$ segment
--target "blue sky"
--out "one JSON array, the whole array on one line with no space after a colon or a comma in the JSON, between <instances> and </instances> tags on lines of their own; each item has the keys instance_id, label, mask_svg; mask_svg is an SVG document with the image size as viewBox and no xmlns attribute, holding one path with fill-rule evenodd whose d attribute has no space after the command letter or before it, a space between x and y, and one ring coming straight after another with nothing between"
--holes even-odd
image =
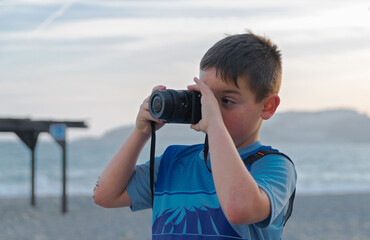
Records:
<instances>
[{"instance_id":1,"label":"blue sky","mask_svg":"<svg viewBox=\"0 0 370 240\"><path fill-rule=\"evenodd\" d=\"M299 1L288 0L232 1L204 0L184 1L154 1L150 0L134 1L87 1L6 0L0 1L0 117L47 119L86 120L91 128L87 130L71 130L68 136L98 135L115 127L134 123L139 106L155 85L162 84L169 88L184 89L198 73L199 61L207 49L226 34L240 33L248 29L256 33L270 37L281 49L283 56L283 82L281 92L282 100L279 111L299 110L303 111L342 107L351 108L370 116L370 66L370 1L319 0Z\"/></svg>"}]
</instances>

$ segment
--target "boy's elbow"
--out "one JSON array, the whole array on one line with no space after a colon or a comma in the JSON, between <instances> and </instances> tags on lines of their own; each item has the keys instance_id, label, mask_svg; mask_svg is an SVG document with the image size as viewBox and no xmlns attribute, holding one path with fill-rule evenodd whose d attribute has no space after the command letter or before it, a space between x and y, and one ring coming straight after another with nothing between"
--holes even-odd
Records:
<instances>
[{"instance_id":1,"label":"boy's elbow","mask_svg":"<svg viewBox=\"0 0 370 240\"><path fill-rule=\"evenodd\" d=\"M266 211L266 209L262 209L254 204L245 204L230 203L229 205L225 207L225 212L224 210L225 215L231 224L236 225L242 225L253 224L262 221L268 217L270 213L270 210Z\"/></svg>"},{"instance_id":2,"label":"boy's elbow","mask_svg":"<svg viewBox=\"0 0 370 240\"><path fill-rule=\"evenodd\" d=\"M231 224L236 225L241 225L250 224L254 222L250 219L251 215L248 210L240 208L239 206L230 206L225 209L225 215Z\"/></svg>"},{"instance_id":3,"label":"boy's elbow","mask_svg":"<svg viewBox=\"0 0 370 240\"><path fill-rule=\"evenodd\" d=\"M109 207L107 203L104 199L105 198L102 198L101 194L100 194L96 192L94 192L93 197L94 202L95 204L100 206L103 207L107 208Z\"/></svg>"},{"instance_id":4,"label":"boy's elbow","mask_svg":"<svg viewBox=\"0 0 370 240\"><path fill-rule=\"evenodd\" d=\"M248 224L243 217L238 215L239 214L229 214L228 213L227 218L231 224L235 225L239 225Z\"/></svg>"},{"instance_id":5,"label":"boy's elbow","mask_svg":"<svg viewBox=\"0 0 370 240\"><path fill-rule=\"evenodd\" d=\"M127 193L127 191L125 191L121 194L119 196L113 197L107 197L107 194L103 193L105 192L98 191L94 191L93 197L94 203L102 207L107 208L111 208L124 207L131 206L131 201Z\"/></svg>"},{"instance_id":6,"label":"boy's elbow","mask_svg":"<svg viewBox=\"0 0 370 240\"><path fill-rule=\"evenodd\" d=\"M96 190L93 193L93 199L95 204L105 208L111 208L112 206L111 200L107 199L106 194L103 193L103 192Z\"/></svg>"}]
</instances>

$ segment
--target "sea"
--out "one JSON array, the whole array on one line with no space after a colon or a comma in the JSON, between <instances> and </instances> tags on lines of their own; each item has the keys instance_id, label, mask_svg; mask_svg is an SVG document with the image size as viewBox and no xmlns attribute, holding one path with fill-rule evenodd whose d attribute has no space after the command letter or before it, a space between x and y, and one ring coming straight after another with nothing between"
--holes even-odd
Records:
<instances>
[{"instance_id":1,"label":"sea","mask_svg":"<svg viewBox=\"0 0 370 240\"><path fill-rule=\"evenodd\" d=\"M298 176L297 189L297 194L349 193L370 191L370 148L368 143L294 143L275 143L273 146L291 157L295 164ZM91 195L97 179L104 167L119 148L121 143L109 144L102 144L98 142L80 141L71 141L67 146L67 194L72 195ZM20 141L0 141L0 197L15 196L29 196L31 189L31 151ZM54 141L38 141L36 148L36 167L35 190L37 196L60 196L62 189L62 150ZM149 158L149 148L148 143L137 163L147 162ZM157 141L156 151L159 155L165 148L168 142Z\"/></svg>"}]
</instances>

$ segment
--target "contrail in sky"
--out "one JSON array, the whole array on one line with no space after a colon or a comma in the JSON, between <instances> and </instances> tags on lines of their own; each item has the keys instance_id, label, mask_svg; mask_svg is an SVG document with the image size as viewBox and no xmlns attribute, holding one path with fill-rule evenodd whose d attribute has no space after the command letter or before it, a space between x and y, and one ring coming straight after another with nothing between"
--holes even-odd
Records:
<instances>
[{"instance_id":1,"label":"contrail in sky","mask_svg":"<svg viewBox=\"0 0 370 240\"><path fill-rule=\"evenodd\" d=\"M33 39L35 36L46 28L55 21L55 19L59 18L60 17L69 9L72 4L76 2L76 0L68 0L70 1L66 1L58 10L54 12L39 25L30 33L29 38L29 39Z\"/></svg>"}]
</instances>

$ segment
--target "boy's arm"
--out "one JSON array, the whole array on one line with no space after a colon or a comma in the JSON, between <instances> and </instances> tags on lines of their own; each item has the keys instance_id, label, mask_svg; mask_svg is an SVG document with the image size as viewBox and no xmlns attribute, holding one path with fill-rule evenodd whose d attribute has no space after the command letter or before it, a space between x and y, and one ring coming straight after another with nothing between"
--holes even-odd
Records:
<instances>
[{"instance_id":1,"label":"boy's arm","mask_svg":"<svg viewBox=\"0 0 370 240\"><path fill-rule=\"evenodd\" d=\"M94 202L99 205L105 207L118 207L131 206L131 200L127 192L126 188L134 172L137 161L143 148L150 137L151 131L150 121L156 121L156 130L163 126L162 121L152 118L148 109L149 96L140 107L139 113L136 120L136 124L135 128L126 141L104 169L98 181L94 190ZM152 90L164 90L165 86L157 86Z\"/></svg>"},{"instance_id":2,"label":"boy's arm","mask_svg":"<svg viewBox=\"0 0 370 240\"><path fill-rule=\"evenodd\" d=\"M142 134L135 129L131 134L123 145L106 166L101 174L97 184L94 190L94 202L99 205L105 207L118 207L131 206L131 200L127 194L126 187L134 171L138 157L149 137Z\"/></svg>"},{"instance_id":3,"label":"boy's arm","mask_svg":"<svg viewBox=\"0 0 370 240\"><path fill-rule=\"evenodd\" d=\"M216 190L221 206L230 222L237 225L246 224L250 224L262 221L269 217L271 211L270 200L267 194L260 188L245 166L226 128L223 124L210 124L208 130L208 135L210 155L212 163L212 172Z\"/></svg>"},{"instance_id":4,"label":"boy's arm","mask_svg":"<svg viewBox=\"0 0 370 240\"><path fill-rule=\"evenodd\" d=\"M218 198L224 212L230 222L237 225L254 223L262 221L269 217L271 210L269 198L265 192L259 188L256 182L247 169L244 164L238 153L234 143L224 124L220 110L217 101L210 88L196 78L197 86L189 86L189 90L197 90L202 92L202 120L196 125L191 125L194 130L207 132L208 136L210 154L213 178Z\"/></svg>"}]
</instances>

